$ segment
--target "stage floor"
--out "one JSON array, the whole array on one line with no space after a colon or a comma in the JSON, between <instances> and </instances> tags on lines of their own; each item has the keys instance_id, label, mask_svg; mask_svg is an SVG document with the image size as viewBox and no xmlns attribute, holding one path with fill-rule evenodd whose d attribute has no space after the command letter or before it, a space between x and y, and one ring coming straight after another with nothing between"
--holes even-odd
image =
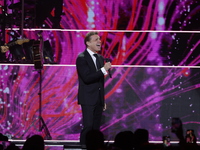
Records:
<instances>
[{"instance_id":1,"label":"stage floor","mask_svg":"<svg viewBox=\"0 0 200 150\"><path fill-rule=\"evenodd\" d=\"M78 140L44 140L45 142L45 150L86 150L86 148L82 148ZM17 140L11 139L8 141L12 141L11 142L16 144L16 146L22 147L25 141L26 140ZM155 143L160 144L163 142L161 141L150 141L150 143ZM178 143L178 141L171 141L170 143L173 145L177 145ZM115 141L105 141L106 145L107 143L108 145L113 143ZM199 144L200 144L200 142L196 142Z\"/></svg>"},{"instance_id":2,"label":"stage floor","mask_svg":"<svg viewBox=\"0 0 200 150\"><path fill-rule=\"evenodd\" d=\"M82 148L78 140L44 140L45 144L45 150L83 150L86 148ZM26 140L17 140L11 139L8 141L12 141L10 142L15 143L16 146L21 147L22 147L25 141Z\"/></svg>"}]
</instances>

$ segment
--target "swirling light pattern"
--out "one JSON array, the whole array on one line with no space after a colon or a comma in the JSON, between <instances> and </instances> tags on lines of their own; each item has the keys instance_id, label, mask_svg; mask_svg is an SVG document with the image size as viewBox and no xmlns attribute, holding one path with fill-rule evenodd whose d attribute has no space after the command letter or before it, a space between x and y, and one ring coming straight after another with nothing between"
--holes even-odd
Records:
<instances>
[{"instance_id":1,"label":"swirling light pattern","mask_svg":"<svg viewBox=\"0 0 200 150\"><path fill-rule=\"evenodd\" d=\"M108 140L113 140L115 135L122 130L134 130L138 128L145 128L149 130L150 136L150 140L161 140L163 135L170 135L173 141L176 137L170 132L170 122L172 117L180 117L184 125L184 129L193 128L197 137L200 135L199 102L199 88L200 90L199 69L200 59L199 50L200 46L199 41L200 37L199 26L200 21L199 8L200 2L196 0L144 0L140 1L136 0L105 0L101 1L97 0L90 1L76 0L65 0L63 4L63 9L64 15L61 21L62 30L45 30L43 33L43 39L49 40L54 50L54 57L55 65L46 65L42 71L42 115L53 138L54 139L78 139L81 128L81 113L80 108L77 104L77 77L75 67L76 56L85 48L83 40L87 30L100 30L102 45L102 49L101 53L104 57L112 59L113 68L112 69L113 78L106 77L105 87L106 89L106 101L108 109L105 111L101 128L103 132ZM10 134L15 138L20 138L24 139L28 135L37 131L37 127L38 107L39 76L31 65L7 65L5 64L0 66L1 78L0 97L1 117L0 122L0 127L4 134ZM37 39L37 31L28 29L24 31L24 36L31 39ZM7 35L7 40L11 38Z\"/></svg>"}]
</instances>

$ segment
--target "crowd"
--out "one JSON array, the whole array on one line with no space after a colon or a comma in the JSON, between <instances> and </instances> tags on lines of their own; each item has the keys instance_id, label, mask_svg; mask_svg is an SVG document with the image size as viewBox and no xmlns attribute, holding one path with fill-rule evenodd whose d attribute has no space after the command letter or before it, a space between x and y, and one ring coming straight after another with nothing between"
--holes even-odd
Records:
<instances>
[{"instance_id":1,"label":"crowd","mask_svg":"<svg viewBox=\"0 0 200 150\"><path fill-rule=\"evenodd\" d=\"M24 144L22 148L20 148L13 143L8 141L8 138L2 134L0 132L0 139L1 143L0 146L0 150L45 150L45 145L43 137L40 135L34 135L27 139Z\"/></svg>"},{"instance_id":2,"label":"crowd","mask_svg":"<svg viewBox=\"0 0 200 150\"><path fill-rule=\"evenodd\" d=\"M115 143L108 145L107 146L105 142L104 144L104 140L102 132L98 131L92 130L87 134L86 139L86 146L87 150L200 150L200 146L196 143L196 139L192 140L191 139L197 137L190 137L190 140L188 140L188 133L184 138L183 134L182 129L178 130L175 133L179 140L179 143L176 145L166 145L165 143L157 144L153 143L149 143L149 134L148 130L144 129L138 129L134 132L128 130L119 132L115 137L114 142Z\"/></svg>"},{"instance_id":3,"label":"crowd","mask_svg":"<svg viewBox=\"0 0 200 150\"><path fill-rule=\"evenodd\" d=\"M188 140L188 135L184 136L182 130L179 130L175 133L179 140L179 142L177 146L169 145L163 144L165 143L159 144L149 143L149 134L148 130L144 129L138 129L134 132L130 131L129 130L120 132L116 135L113 143L105 143L104 135L101 131L97 130L91 130L87 133L86 138L86 144L84 149L91 150L200 150L200 146L196 143L196 139L190 140ZM8 141L8 138L2 134L0 134L0 141L2 142L0 145L0 150L45 150L45 146L43 137L39 135L34 135L27 139L21 149L14 144L12 143L8 143L8 145L6 145Z\"/></svg>"}]
</instances>

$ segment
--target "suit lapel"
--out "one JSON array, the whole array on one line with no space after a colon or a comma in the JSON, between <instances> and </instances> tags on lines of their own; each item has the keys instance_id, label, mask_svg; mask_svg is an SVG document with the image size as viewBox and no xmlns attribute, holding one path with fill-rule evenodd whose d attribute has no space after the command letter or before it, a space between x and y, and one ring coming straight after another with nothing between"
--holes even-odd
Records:
<instances>
[{"instance_id":1,"label":"suit lapel","mask_svg":"<svg viewBox=\"0 0 200 150\"><path fill-rule=\"evenodd\" d=\"M104 58L103 60L102 56L98 55L99 57L100 63L102 68L104 65Z\"/></svg>"},{"instance_id":2,"label":"suit lapel","mask_svg":"<svg viewBox=\"0 0 200 150\"><path fill-rule=\"evenodd\" d=\"M90 55L87 51L86 49L85 51L84 54L85 52L85 57L88 63L91 67L92 68L96 71L96 67L93 61L93 60Z\"/></svg>"},{"instance_id":3,"label":"suit lapel","mask_svg":"<svg viewBox=\"0 0 200 150\"><path fill-rule=\"evenodd\" d=\"M104 65L104 60L103 60L101 55L97 54L98 58L99 58L100 66L103 67Z\"/></svg>"}]
</instances>

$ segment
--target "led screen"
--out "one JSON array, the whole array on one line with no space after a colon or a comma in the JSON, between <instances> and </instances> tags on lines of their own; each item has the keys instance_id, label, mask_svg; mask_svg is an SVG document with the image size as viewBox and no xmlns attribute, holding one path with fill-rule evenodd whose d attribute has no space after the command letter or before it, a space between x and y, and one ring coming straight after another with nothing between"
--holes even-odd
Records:
<instances>
[{"instance_id":1,"label":"led screen","mask_svg":"<svg viewBox=\"0 0 200 150\"><path fill-rule=\"evenodd\" d=\"M189 129L194 129L197 137L200 135L199 122L200 124L199 113L199 87L200 41L199 22L199 0L184 1L180 0L143 0L139 1L135 0L75 0L61 0L53 6L54 0L41 1L39 6L25 0L24 15L24 21L22 18L21 6L18 0L14 0L13 3L10 1L0 1L2 8L7 8L0 11L1 44L14 42L22 38L29 39L20 44L17 44L7 52L1 55L0 76L0 128L3 134L9 135L13 138L24 139L32 134L39 132L39 126L38 117L40 113L39 105L42 104L41 110L44 121L53 139L62 140L78 140L82 124L80 107L77 103L77 90L78 86L76 69L75 64L76 58L79 53L85 50L84 37L87 32L93 30L97 30L101 36L102 46L101 54L106 58L110 58L113 66L112 71L112 78L106 76L105 85L107 109L104 113L102 123L101 129L107 140L113 140L115 135L122 130L130 130L134 132L137 128L143 128L148 129L150 136L150 140L162 140L162 135L170 135L172 140L176 140L174 134L170 132L171 121L172 117L180 117L183 122L184 130ZM38 46L36 42L40 43L38 48L42 50L41 54L44 66L41 72L36 71L33 61L32 48ZM35 15L35 7L38 11ZM6 20L4 14L6 9ZM44 136L47 136L44 131Z\"/></svg>"},{"instance_id":2,"label":"led screen","mask_svg":"<svg viewBox=\"0 0 200 150\"><path fill-rule=\"evenodd\" d=\"M185 129L192 128L199 133L199 78L199 68L155 67L114 67L112 70L113 78L106 77L105 88L106 92L105 96L108 109L104 113L101 128L107 138L113 140L115 135L122 130L134 130L138 128L145 128L149 130L151 140L160 140L163 134L174 136L170 131L171 117L181 117ZM45 66L41 74L34 70L34 66L23 66L1 65L1 93L1 129L6 134L10 134L16 138L23 138L37 132L39 128L37 119L39 114L39 109L40 99L42 102L42 116L53 139L59 139L78 140L81 127L81 111L79 105L77 105L77 78L75 66ZM41 78L42 83L39 82Z\"/></svg>"}]
</instances>

